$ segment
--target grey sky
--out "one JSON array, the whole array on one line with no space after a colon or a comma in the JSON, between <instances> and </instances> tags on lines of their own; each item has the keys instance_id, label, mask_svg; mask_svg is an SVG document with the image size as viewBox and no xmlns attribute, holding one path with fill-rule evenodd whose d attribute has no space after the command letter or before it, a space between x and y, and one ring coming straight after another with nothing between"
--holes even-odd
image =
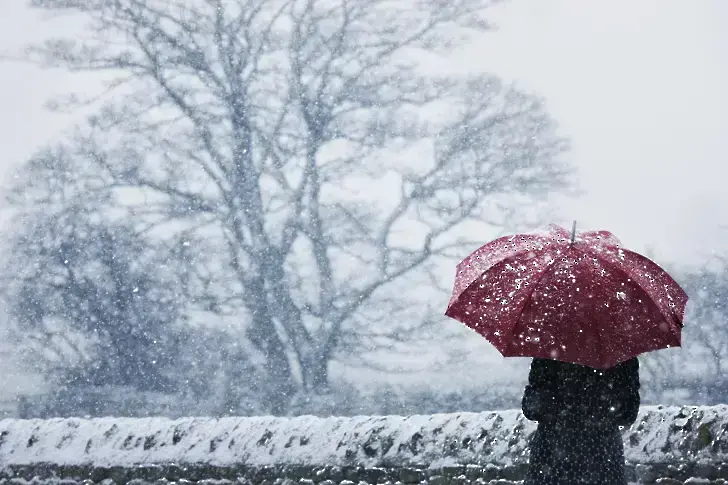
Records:
<instances>
[{"instance_id":1,"label":"grey sky","mask_svg":"<svg viewBox=\"0 0 728 485\"><path fill-rule=\"evenodd\" d=\"M609 2L574 0L516 0L501 10L497 20L501 27L497 35L465 50L464 58L475 60L501 74L520 80L524 86L547 97L550 110L574 141L573 159L579 168L585 197L562 204L563 217L580 219L589 227L599 226L613 231L628 245L640 250L651 244L660 258L681 260L711 249L720 250L728 239L717 227L728 222L724 209L728 201L728 191L724 190L728 141L724 133L728 120L728 69L726 65L728 50L728 2L721 0L614 0Z\"/></svg>"},{"instance_id":2,"label":"grey sky","mask_svg":"<svg viewBox=\"0 0 728 485\"><path fill-rule=\"evenodd\" d=\"M574 201L557 201L564 219L577 218L582 226L610 229L629 246L639 251L651 244L660 260L690 261L728 241L727 216L722 209L728 204L728 191L723 189L728 151L728 139L722 132L728 124L728 68L725 61L728 48L728 3L724 0L613 0L609 2L576 0L514 0L492 11L500 30L463 49L446 68L490 70L546 97L549 109L575 143L571 157L580 170L580 183L585 195ZM0 175L8 176L14 166L69 125L70 118L45 112L42 103L53 94L94 84L81 76L39 70L28 65L0 64L0 141L4 155ZM54 31L24 6L25 0L0 1L0 50L9 51Z\"/></svg>"}]
</instances>

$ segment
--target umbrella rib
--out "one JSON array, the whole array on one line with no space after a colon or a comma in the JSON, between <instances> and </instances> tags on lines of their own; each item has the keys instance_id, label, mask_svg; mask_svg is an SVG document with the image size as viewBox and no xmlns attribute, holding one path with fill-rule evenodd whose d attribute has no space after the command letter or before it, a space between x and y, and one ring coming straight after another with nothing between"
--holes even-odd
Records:
<instances>
[{"instance_id":1,"label":"umbrella rib","mask_svg":"<svg viewBox=\"0 0 728 485\"><path fill-rule=\"evenodd\" d=\"M597 349L598 359L600 363L600 366L604 364L605 360L604 342L604 338L602 334L603 329L599 326L594 326L592 321L587 322L579 321L580 332L587 331L588 334L591 328L595 328L594 335L596 336L597 344ZM588 325L587 329L584 325Z\"/></svg>"},{"instance_id":2,"label":"umbrella rib","mask_svg":"<svg viewBox=\"0 0 728 485\"><path fill-rule=\"evenodd\" d=\"M595 333L597 338L598 350L600 365L605 365L606 359L605 360L604 338L602 334L602 330L601 326L597 326Z\"/></svg>"},{"instance_id":3,"label":"umbrella rib","mask_svg":"<svg viewBox=\"0 0 728 485\"><path fill-rule=\"evenodd\" d=\"M623 248L623 251L630 254L634 257L639 258L651 265L664 276L668 278L672 283L682 290L679 285L670 274L665 271L658 265L653 261L646 257L640 254L625 248ZM679 328L682 329L683 327L683 323L675 310L670 310L670 315L677 323ZM649 295L639 284L640 283L634 282L642 289ZM669 292L666 292L666 295L669 296ZM666 320L670 320L670 318L666 318ZM665 316L664 313L660 312Z\"/></svg>"},{"instance_id":4,"label":"umbrella rib","mask_svg":"<svg viewBox=\"0 0 728 485\"><path fill-rule=\"evenodd\" d=\"M612 269L620 273L625 276L628 280L633 282L638 289L645 295L648 302L657 309L659 314L663 317L664 320L670 324L672 324L674 320L673 318L668 318L662 310L654 301L652 296L638 282L623 269L618 266L610 261L606 260L602 258L596 253L590 251L590 253L599 259L608 266ZM674 316L671 313L670 317Z\"/></svg>"},{"instance_id":5,"label":"umbrella rib","mask_svg":"<svg viewBox=\"0 0 728 485\"><path fill-rule=\"evenodd\" d=\"M524 300L523 304L519 311L518 316L514 324L511 332L510 337L507 342L504 355L508 353L511 347L513 340L513 336L515 333L517 328L521 322L521 318L523 317L523 312L528 304L538 285L543 279L547 273L551 268L556 260L552 259L547 265L546 267L538 277L534 283L527 296Z\"/></svg>"}]
</instances>

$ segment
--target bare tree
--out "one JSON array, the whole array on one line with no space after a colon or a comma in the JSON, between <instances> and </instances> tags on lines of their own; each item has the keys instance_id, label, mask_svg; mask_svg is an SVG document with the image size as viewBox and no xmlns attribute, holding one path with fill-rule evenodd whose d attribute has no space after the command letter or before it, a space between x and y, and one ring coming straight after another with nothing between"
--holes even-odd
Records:
<instances>
[{"instance_id":1,"label":"bare tree","mask_svg":"<svg viewBox=\"0 0 728 485\"><path fill-rule=\"evenodd\" d=\"M75 101L101 103L102 107L63 155L63 164L85 176L90 191L107 194L109 204L167 234L182 231L218 249L200 256L208 267L216 267L212 283L217 291L204 294L214 308L234 308L264 363L261 371L270 385L271 411L281 413L295 390L319 391L327 386L329 364L341 349L343 336L386 324L357 318L376 307L383 319L389 304L418 300L396 284L429 272L445 258L464 255L463 233L473 222L501 226L512 212L569 186L570 169L558 158L567 147L539 100L484 74L460 79L446 73L428 75L421 67L422 55L447 54L456 44L489 29L484 15L492 0L325 0L33 0L32 5L52 11L77 13L89 20L90 36L52 40L30 51L31 58L44 65L111 74L112 80L103 96ZM54 175L35 173L33 179Z\"/></svg>"},{"instance_id":2,"label":"bare tree","mask_svg":"<svg viewBox=\"0 0 728 485\"><path fill-rule=\"evenodd\" d=\"M696 399L707 404L725 402L728 397L728 381L725 377L728 366L728 328L725 324L728 320L728 281L725 276L728 272L728 258L715 256L701 267L689 272L684 279L686 288L692 300L688 309L687 322L684 332L684 362L683 371L693 372L683 376L684 382L692 384L687 386L696 393ZM696 376L697 371L700 377Z\"/></svg>"},{"instance_id":3,"label":"bare tree","mask_svg":"<svg viewBox=\"0 0 728 485\"><path fill-rule=\"evenodd\" d=\"M169 345L180 319L175 277L159 268L164 261L129 227L117 223L86 217L70 206L61 212L42 206L21 215L12 226L10 246L3 259L3 275L0 284L14 328L12 333L34 367L58 386L125 386L142 391L167 391L171 389Z\"/></svg>"},{"instance_id":4,"label":"bare tree","mask_svg":"<svg viewBox=\"0 0 728 485\"><path fill-rule=\"evenodd\" d=\"M659 352L645 356L644 360L649 390L658 399L665 400L662 395L665 391L680 390L686 395L682 398L698 404L713 404L723 402L728 398L728 381L725 377L728 361L728 328L725 323L728 319L728 281L725 276L728 271L728 259L720 255L716 255L699 266L674 271L690 298L687 309L681 348Z\"/></svg>"}]
</instances>

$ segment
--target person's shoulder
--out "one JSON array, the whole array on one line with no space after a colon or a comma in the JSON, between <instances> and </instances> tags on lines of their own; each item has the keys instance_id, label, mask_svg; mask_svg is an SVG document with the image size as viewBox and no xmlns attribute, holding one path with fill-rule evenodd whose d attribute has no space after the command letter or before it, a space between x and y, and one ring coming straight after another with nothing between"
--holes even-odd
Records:
<instances>
[{"instance_id":1,"label":"person's shoulder","mask_svg":"<svg viewBox=\"0 0 728 485\"><path fill-rule=\"evenodd\" d=\"M557 371L559 363L556 361L550 359L540 358L534 358L531 363L530 370L533 376L541 376L552 375Z\"/></svg>"},{"instance_id":2,"label":"person's shoulder","mask_svg":"<svg viewBox=\"0 0 728 485\"><path fill-rule=\"evenodd\" d=\"M532 360L531 367L533 368L554 370L559 369L567 365L567 364L556 360L543 358L535 358Z\"/></svg>"},{"instance_id":3,"label":"person's shoulder","mask_svg":"<svg viewBox=\"0 0 728 485\"><path fill-rule=\"evenodd\" d=\"M610 373L619 374L633 374L639 370L639 362L637 358L631 358L625 361L621 362L607 371Z\"/></svg>"}]
</instances>

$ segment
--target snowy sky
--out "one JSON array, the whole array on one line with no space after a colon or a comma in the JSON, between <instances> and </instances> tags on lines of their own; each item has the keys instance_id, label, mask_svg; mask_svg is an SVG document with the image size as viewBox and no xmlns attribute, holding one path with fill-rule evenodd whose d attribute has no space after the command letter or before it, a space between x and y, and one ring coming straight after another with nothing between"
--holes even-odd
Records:
<instances>
[{"instance_id":1,"label":"snowy sky","mask_svg":"<svg viewBox=\"0 0 728 485\"><path fill-rule=\"evenodd\" d=\"M714 249L728 242L728 216L724 209L728 202L728 191L724 190L728 156L728 140L724 130L728 123L728 32L728 3L724 0L615 0L609 1L557 0L516 0L501 9L496 19L501 32L467 48L463 57L518 81L524 86L545 96L551 112L574 141L573 159L580 171L581 188L587 193L578 200L561 205L563 217L580 219L586 226L610 229L628 245L640 250L651 244L658 257L676 261Z\"/></svg>"},{"instance_id":2,"label":"snowy sky","mask_svg":"<svg viewBox=\"0 0 728 485\"><path fill-rule=\"evenodd\" d=\"M513 0L493 10L493 18L500 30L466 47L453 60L456 70L470 67L492 71L546 97L549 108L573 142L571 157L578 168L583 197L558 203L565 222L576 217L580 226L613 230L628 246L640 251L651 245L661 261L696 259L728 242L728 216L722 209L728 204L728 191L722 189L728 170L728 138L721 133L728 124L728 63L728 2L721 0L613 0L609 2L574 0ZM0 63L0 143L4 154L0 175L8 176L12 167L71 124L70 117L44 112L43 101L55 94L93 82L82 77L10 63ZM7 52L54 32L59 26L50 26L24 6L25 0L0 1L0 50Z\"/></svg>"},{"instance_id":3,"label":"snowy sky","mask_svg":"<svg viewBox=\"0 0 728 485\"><path fill-rule=\"evenodd\" d=\"M660 262L696 263L711 250L723 251L728 237L728 190L723 189L728 172L728 139L722 132L728 125L728 16L728 0L622 0L600 1L568 0L512 0L492 12L499 30L466 47L441 69L480 69L493 72L545 97L551 112L574 142L570 157L579 170L580 187L585 193L576 200L558 200L558 208L566 223L575 217L580 226L612 230L626 245L640 252L651 246ZM41 70L22 64L0 63L0 143L4 155L0 167L0 177L8 177L16 165L71 124L72 118L46 112L42 105L52 95L95 85L91 78ZM0 51L9 52L56 31L24 6L25 0L0 1ZM72 34L73 24L64 28Z\"/></svg>"}]
</instances>

